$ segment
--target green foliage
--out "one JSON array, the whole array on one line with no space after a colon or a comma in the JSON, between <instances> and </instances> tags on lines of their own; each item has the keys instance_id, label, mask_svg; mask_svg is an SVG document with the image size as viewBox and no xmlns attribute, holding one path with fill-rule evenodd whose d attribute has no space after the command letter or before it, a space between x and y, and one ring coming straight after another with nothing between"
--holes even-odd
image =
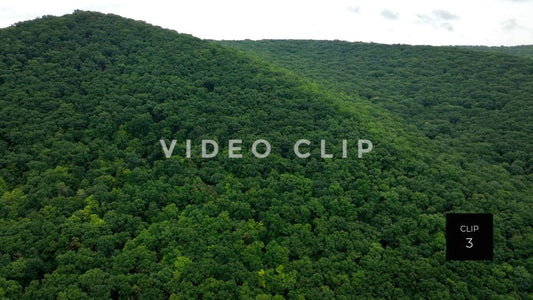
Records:
<instances>
[{"instance_id":1,"label":"green foliage","mask_svg":"<svg viewBox=\"0 0 533 300\"><path fill-rule=\"evenodd\" d=\"M533 45L522 45L518 46L509 46L511 47L503 46L498 46L500 47L495 46L491 47L481 46L462 46L462 48L465 48L478 51L493 52L503 53L509 55L524 57L532 59L533 57Z\"/></svg>"},{"instance_id":2,"label":"green foliage","mask_svg":"<svg viewBox=\"0 0 533 300\"><path fill-rule=\"evenodd\" d=\"M240 46L253 48L254 57L214 43L112 15L79 11L61 18L47 17L0 30L0 298L51 299L131 298L154 299L232 299L469 298L526 298L532 294L531 247L532 235L531 135L531 63L526 60L454 49L317 42L243 42ZM451 212L491 212L495 214L495 261L445 262L444 213ZM322 138L329 141L332 153L340 153L340 140L372 139L375 150L361 160L353 150L347 158L320 159L320 147L311 147L311 158L299 159L291 152L293 142L306 137L316 146ZM199 158L199 144L204 137L217 140L227 155L224 142L231 138L243 139L243 159L233 160L222 154L211 160ZM272 152L268 159L255 159L248 150L257 137L272 141ZM159 144L159 138L178 139L174 156L166 160ZM185 159L185 139L193 140L193 158ZM267 46L275 48L266 56Z\"/></svg>"}]
</instances>

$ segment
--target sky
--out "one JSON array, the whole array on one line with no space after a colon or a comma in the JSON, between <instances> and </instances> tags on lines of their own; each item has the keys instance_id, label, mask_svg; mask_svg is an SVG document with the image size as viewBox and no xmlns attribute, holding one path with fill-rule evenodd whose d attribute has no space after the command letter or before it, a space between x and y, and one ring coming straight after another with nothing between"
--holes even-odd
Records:
<instances>
[{"instance_id":1,"label":"sky","mask_svg":"<svg viewBox=\"0 0 533 300\"><path fill-rule=\"evenodd\" d=\"M30 1L26 0L1 0L0 5L0 28L6 27L18 22L32 19L46 15L62 15L71 13L77 9L111 13L186 33L205 39L227 40L244 39L312 39L357 41L393 44L432 45L472 45L505 46L533 44L533 0L404 0L332 0L324 1L306 0L190 0L186 1L134 0L69 0Z\"/></svg>"}]
</instances>

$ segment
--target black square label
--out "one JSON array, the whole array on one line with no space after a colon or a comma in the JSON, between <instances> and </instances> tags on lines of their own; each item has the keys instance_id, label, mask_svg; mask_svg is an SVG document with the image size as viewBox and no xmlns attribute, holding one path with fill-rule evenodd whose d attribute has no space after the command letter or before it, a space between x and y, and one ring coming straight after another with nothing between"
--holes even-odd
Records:
<instances>
[{"instance_id":1,"label":"black square label","mask_svg":"<svg viewBox=\"0 0 533 300\"><path fill-rule=\"evenodd\" d=\"M493 214L451 214L446 214L446 256L447 260L493 260Z\"/></svg>"}]
</instances>

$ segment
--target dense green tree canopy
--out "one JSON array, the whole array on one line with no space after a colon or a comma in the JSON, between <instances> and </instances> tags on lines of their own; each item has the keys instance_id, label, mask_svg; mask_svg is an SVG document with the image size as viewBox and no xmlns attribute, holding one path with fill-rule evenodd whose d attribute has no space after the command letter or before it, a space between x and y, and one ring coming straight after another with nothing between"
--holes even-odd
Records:
<instances>
[{"instance_id":1,"label":"dense green tree canopy","mask_svg":"<svg viewBox=\"0 0 533 300\"><path fill-rule=\"evenodd\" d=\"M79 11L63 17L46 17L0 30L0 298L55 299L124 298L138 299L280 299L423 298L527 298L533 291L532 258L531 96L533 63L525 59L454 49L317 42L269 42L277 51L263 52L265 43L247 42L239 46L254 48L245 54L230 47L112 15ZM445 261L445 216L446 212L485 212L495 214L495 256L493 261ZM214 139L221 145L221 154L209 160L198 156L201 139ZM272 142L272 153L265 159L254 158L250 151L252 142L260 137ZM291 151L294 141L304 138L311 141L311 157L302 160ZM243 159L228 159L228 139L242 139ZM370 139L375 150L357 159L356 139ZM166 159L158 140L178 140L173 157ZM325 138L335 158L321 159L319 144ZM350 141L349 158L340 158L342 138ZM191 139L193 158L185 158L185 139ZM364 49L358 57L352 47Z\"/></svg>"},{"instance_id":2,"label":"dense green tree canopy","mask_svg":"<svg viewBox=\"0 0 533 300\"><path fill-rule=\"evenodd\" d=\"M484 46L462 46L465 48L473 50L491 52L497 52L504 53L510 55L529 58L533 60L533 45L522 45L518 46L494 46L490 47Z\"/></svg>"}]
</instances>

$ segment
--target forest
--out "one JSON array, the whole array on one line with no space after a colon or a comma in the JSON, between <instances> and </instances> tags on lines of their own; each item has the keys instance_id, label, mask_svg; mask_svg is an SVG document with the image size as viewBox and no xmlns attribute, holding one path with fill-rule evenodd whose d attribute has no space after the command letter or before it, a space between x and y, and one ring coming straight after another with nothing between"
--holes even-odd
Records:
<instances>
[{"instance_id":1,"label":"forest","mask_svg":"<svg viewBox=\"0 0 533 300\"><path fill-rule=\"evenodd\" d=\"M436 47L302 40L210 41L113 15L82 10L60 17L47 16L0 29L0 299L361 299L375 298L428 299L530 299L533 293L533 61L525 55L456 47ZM494 218L494 260L446 261L445 213L492 213ZM342 139L351 140L349 156L321 158L320 141L333 141L327 151L342 154ZM199 156L201 141L211 139L220 145L219 155L208 159ZM252 154L252 142L263 139L273 143L268 157L259 159ZM292 151L295 140L310 140L309 157L301 158ZM227 143L233 139L241 140L242 159L229 158ZM373 150L358 159L357 139L372 140ZM176 140L176 151L167 159L159 140ZM190 139L194 153L190 158L184 152Z\"/></svg>"},{"instance_id":2,"label":"forest","mask_svg":"<svg viewBox=\"0 0 533 300\"><path fill-rule=\"evenodd\" d=\"M473 50L489 52L499 52L504 53L515 56L524 57L528 58L533 59L533 45L520 45L518 46L500 46L498 47L494 46L490 47L486 46L462 46L465 48Z\"/></svg>"}]
</instances>

